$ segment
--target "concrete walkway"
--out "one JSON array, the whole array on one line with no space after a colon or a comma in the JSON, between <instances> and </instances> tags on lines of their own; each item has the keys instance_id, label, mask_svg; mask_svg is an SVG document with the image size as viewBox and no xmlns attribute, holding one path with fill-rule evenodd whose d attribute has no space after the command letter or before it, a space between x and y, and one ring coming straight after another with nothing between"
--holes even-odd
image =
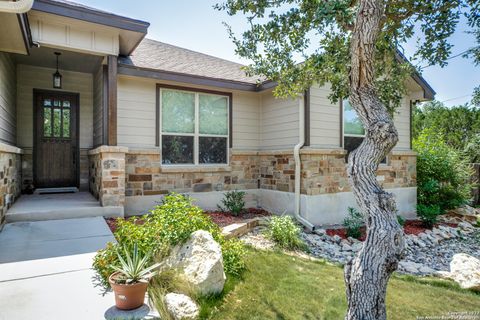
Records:
<instances>
[{"instance_id":1,"label":"concrete walkway","mask_svg":"<svg viewBox=\"0 0 480 320\"><path fill-rule=\"evenodd\" d=\"M107 216L112 217L123 217L124 207L102 207L99 202L88 192L78 192L74 193L42 194L22 195L7 212L6 217L6 222L38 221L68 219L72 219Z\"/></svg>"},{"instance_id":2,"label":"concrete walkway","mask_svg":"<svg viewBox=\"0 0 480 320\"><path fill-rule=\"evenodd\" d=\"M101 288L95 286L95 274L91 268L93 256L97 250L105 247L106 243L115 239L102 217L91 218L10 223L6 225L0 235L0 320L20 320L91 319L119 319L126 318L114 308L114 298L111 292L105 294ZM143 310L136 310L142 314L141 318L152 319L149 307L144 306Z\"/></svg>"}]
</instances>

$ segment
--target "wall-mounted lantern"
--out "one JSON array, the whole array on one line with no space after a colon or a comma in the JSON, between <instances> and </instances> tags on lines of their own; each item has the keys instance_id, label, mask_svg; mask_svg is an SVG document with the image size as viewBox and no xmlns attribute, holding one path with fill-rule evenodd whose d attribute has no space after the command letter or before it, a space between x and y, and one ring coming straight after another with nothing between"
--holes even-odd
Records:
<instances>
[{"instance_id":1,"label":"wall-mounted lantern","mask_svg":"<svg viewBox=\"0 0 480 320\"><path fill-rule=\"evenodd\" d=\"M56 71L53 75L53 88L60 89L62 88L62 76L59 72L58 67L58 62L59 56L62 54L59 52L54 52L54 53L56 56Z\"/></svg>"}]
</instances>

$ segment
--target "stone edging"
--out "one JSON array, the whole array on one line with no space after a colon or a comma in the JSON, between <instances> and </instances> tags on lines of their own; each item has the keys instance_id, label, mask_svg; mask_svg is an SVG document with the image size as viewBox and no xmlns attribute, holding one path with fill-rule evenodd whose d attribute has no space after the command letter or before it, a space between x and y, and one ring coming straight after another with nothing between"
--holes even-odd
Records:
<instances>
[{"instance_id":1,"label":"stone edging","mask_svg":"<svg viewBox=\"0 0 480 320\"><path fill-rule=\"evenodd\" d=\"M104 145L88 151L88 155L95 155L101 153L128 153L129 149L128 147L116 146L108 146Z\"/></svg>"},{"instance_id":2,"label":"stone edging","mask_svg":"<svg viewBox=\"0 0 480 320\"><path fill-rule=\"evenodd\" d=\"M238 155L257 156L280 155L292 155L294 150L261 150L257 151L251 150L239 150L231 149L231 155ZM300 154L303 155L346 155L347 151L340 148L322 149L310 148L309 147L300 149ZM388 155L397 156L417 156L416 152L409 150L394 150Z\"/></svg>"},{"instance_id":3,"label":"stone edging","mask_svg":"<svg viewBox=\"0 0 480 320\"><path fill-rule=\"evenodd\" d=\"M18 154L23 154L24 152L23 150L17 147L13 146L0 142L0 152Z\"/></svg>"},{"instance_id":4,"label":"stone edging","mask_svg":"<svg viewBox=\"0 0 480 320\"><path fill-rule=\"evenodd\" d=\"M161 152L159 148L155 149L129 149L127 152L127 154L147 155L160 155Z\"/></svg>"},{"instance_id":5,"label":"stone edging","mask_svg":"<svg viewBox=\"0 0 480 320\"><path fill-rule=\"evenodd\" d=\"M415 157L417 156L417 152L410 150L392 150L390 154L390 155L395 156L415 156Z\"/></svg>"},{"instance_id":6,"label":"stone edging","mask_svg":"<svg viewBox=\"0 0 480 320\"><path fill-rule=\"evenodd\" d=\"M229 172L232 170L230 166L204 166L198 165L200 166L169 166L171 167L165 166L161 166L160 169L162 173L200 173L223 172Z\"/></svg>"},{"instance_id":7,"label":"stone edging","mask_svg":"<svg viewBox=\"0 0 480 320\"><path fill-rule=\"evenodd\" d=\"M222 233L222 234L226 239L237 238L242 236L250 232L256 227L265 224L265 219L263 218L253 218L241 223L234 223L226 226L221 229Z\"/></svg>"}]
</instances>

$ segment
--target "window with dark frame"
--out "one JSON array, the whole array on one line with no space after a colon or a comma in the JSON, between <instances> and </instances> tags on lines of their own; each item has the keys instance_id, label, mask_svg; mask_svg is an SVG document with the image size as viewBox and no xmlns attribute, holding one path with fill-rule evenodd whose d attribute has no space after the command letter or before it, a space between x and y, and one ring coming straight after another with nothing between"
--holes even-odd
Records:
<instances>
[{"instance_id":1,"label":"window with dark frame","mask_svg":"<svg viewBox=\"0 0 480 320\"><path fill-rule=\"evenodd\" d=\"M159 88L160 106L160 127L162 155L162 164L169 165L201 165L228 164L229 118L229 96L225 95L166 88Z\"/></svg>"},{"instance_id":2,"label":"window with dark frame","mask_svg":"<svg viewBox=\"0 0 480 320\"><path fill-rule=\"evenodd\" d=\"M347 162L348 160L349 153L359 147L365 137L365 131L363 125L360 120L356 112L350 104L348 99L344 99L342 102L343 112L343 148L347 151L346 160ZM381 161L382 165L387 163L387 158L385 158Z\"/></svg>"},{"instance_id":3,"label":"window with dark frame","mask_svg":"<svg viewBox=\"0 0 480 320\"><path fill-rule=\"evenodd\" d=\"M48 98L43 100L43 138L65 139L69 139L71 136L70 127L71 129L71 120L70 101L67 100L51 99Z\"/></svg>"}]
</instances>

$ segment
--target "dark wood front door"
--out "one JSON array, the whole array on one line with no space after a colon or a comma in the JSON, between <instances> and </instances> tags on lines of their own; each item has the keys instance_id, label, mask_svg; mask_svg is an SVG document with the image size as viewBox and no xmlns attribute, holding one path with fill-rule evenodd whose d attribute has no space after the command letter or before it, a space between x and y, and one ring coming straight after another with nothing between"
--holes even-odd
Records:
<instances>
[{"instance_id":1,"label":"dark wood front door","mask_svg":"<svg viewBox=\"0 0 480 320\"><path fill-rule=\"evenodd\" d=\"M36 188L71 187L78 187L79 175L79 167L78 122L79 98L78 94L51 91L34 90L34 106L35 110L34 115L35 133L34 140L34 183Z\"/></svg>"}]
</instances>

